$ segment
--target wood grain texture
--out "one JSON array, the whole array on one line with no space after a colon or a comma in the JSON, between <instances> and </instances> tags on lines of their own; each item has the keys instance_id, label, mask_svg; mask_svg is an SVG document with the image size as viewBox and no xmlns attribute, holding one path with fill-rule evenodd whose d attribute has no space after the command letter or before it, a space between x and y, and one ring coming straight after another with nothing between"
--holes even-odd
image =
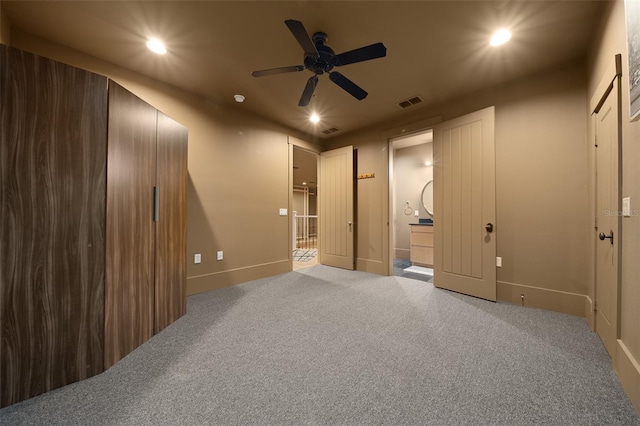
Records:
<instances>
[{"instance_id":1,"label":"wood grain texture","mask_svg":"<svg viewBox=\"0 0 640 426\"><path fill-rule=\"evenodd\" d=\"M105 301L105 369L111 366L147 340L153 335L154 289L154 258L155 236L153 217L153 188L155 183L156 109L110 80L109 87L108 162L107 171L107 225Z\"/></svg>"},{"instance_id":2,"label":"wood grain texture","mask_svg":"<svg viewBox=\"0 0 640 426\"><path fill-rule=\"evenodd\" d=\"M186 313L186 239L187 223L186 219L187 191L187 129L162 113L158 111L157 134L157 183L160 195L160 209L159 220L156 224L155 310L155 333L159 332Z\"/></svg>"},{"instance_id":3,"label":"wood grain texture","mask_svg":"<svg viewBox=\"0 0 640 426\"><path fill-rule=\"evenodd\" d=\"M41 393L103 372L104 253L105 218L107 78L12 48L0 46L0 114L1 118L0 155L0 405L6 406Z\"/></svg>"}]
</instances>

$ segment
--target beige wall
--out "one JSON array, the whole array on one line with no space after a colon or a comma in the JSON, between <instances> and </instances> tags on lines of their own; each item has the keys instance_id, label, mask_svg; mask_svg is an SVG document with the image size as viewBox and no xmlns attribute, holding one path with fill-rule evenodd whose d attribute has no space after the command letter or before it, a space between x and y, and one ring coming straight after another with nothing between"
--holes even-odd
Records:
<instances>
[{"instance_id":1,"label":"beige wall","mask_svg":"<svg viewBox=\"0 0 640 426\"><path fill-rule=\"evenodd\" d=\"M289 135L303 137L296 132L244 112L241 105L224 106L211 103L189 93L95 58L22 32L13 28L11 45L19 48L108 76L143 99L186 126L189 132L188 248L187 290L189 294L209 290L291 270L289 230L289 218L278 216L279 208L289 208ZM196 266L192 260L195 253L202 253L202 263ZM224 251L224 261L215 261L217 250Z\"/></svg>"},{"instance_id":2,"label":"beige wall","mask_svg":"<svg viewBox=\"0 0 640 426\"><path fill-rule=\"evenodd\" d=\"M528 304L584 315L585 296L588 290L587 285L587 161L586 75L583 63L576 63L555 71L521 80L499 88L488 90L429 109L419 109L404 117L375 128L346 135L331 141L330 147L353 145L358 149L358 173L378 172L375 180L358 182L358 256L363 264L383 259L386 248L383 235L387 232L388 193L383 181L389 167L385 147L389 137L400 136L387 129L415 128L415 122L446 120L493 105L496 109L496 161L497 221L496 228L498 256L503 256L503 267L498 269L499 298L510 299L510 290L517 289L518 301L520 292L531 293ZM361 236L363 229L367 232L366 237Z\"/></svg>"},{"instance_id":3,"label":"beige wall","mask_svg":"<svg viewBox=\"0 0 640 426\"><path fill-rule=\"evenodd\" d=\"M629 122L629 82L624 13L624 3L621 1L611 2L609 13L605 16L591 53L589 65L588 97L595 95L597 85L604 76L607 66L613 63L615 54L622 53L622 197L630 197L632 211L640 211L640 120ZM620 301L620 332L614 366L636 409L640 412L640 278L640 218L637 214L631 217L622 219L622 237ZM594 282L592 274L589 280L589 294L594 295Z\"/></svg>"},{"instance_id":4,"label":"beige wall","mask_svg":"<svg viewBox=\"0 0 640 426\"><path fill-rule=\"evenodd\" d=\"M405 259L410 259L410 224L418 222L419 218L430 218L422 205L421 196L424 185L433 178L433 166L426 166L425 161L433 161L432 142L394 150L393 161L393 182L394 204L392 209L395 213L395 240L394 249L396 258ZM412 210L409 215L405 213L407 200ZM420 217L415 217L413 211L418 211Z\"/></svg>"}]
</instances>

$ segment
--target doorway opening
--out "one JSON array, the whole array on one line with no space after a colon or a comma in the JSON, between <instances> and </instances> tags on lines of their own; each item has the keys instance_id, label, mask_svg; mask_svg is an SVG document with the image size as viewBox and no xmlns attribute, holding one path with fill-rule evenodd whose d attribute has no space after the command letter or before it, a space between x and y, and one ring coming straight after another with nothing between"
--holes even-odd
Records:
<instances>
[{"instance_id":1,"label":"doorway opening","mask_svg":"<svg viewBox=\"0 0 640 426\"><path fill-rule=\"evenodd\" d=\"M293 179L292 230L293 268L295 270L317 264L318 240L317 178L318 172L318 154L293 146Z\"/></svg>"},{"instance_id":2,"label":"doorway opening","mask_svg":"<svg viewBox=\"0 0 640 426\"><path fill-rule=\"evenodd\" d=\"M390 193L392 223L390 228L393 262L393 275L415 279L427 282L433 282L433 261L434 255L433 236L433 130L427 130L405 136L390 139Z\"/></svg>"}]
</instances>

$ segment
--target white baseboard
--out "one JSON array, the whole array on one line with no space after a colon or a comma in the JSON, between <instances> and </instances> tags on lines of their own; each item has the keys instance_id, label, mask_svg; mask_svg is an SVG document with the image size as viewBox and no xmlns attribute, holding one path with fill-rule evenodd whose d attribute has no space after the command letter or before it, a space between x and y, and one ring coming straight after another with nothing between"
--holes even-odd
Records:
<instances>
[{"instance_id":1,"label":"white baseboard","mask_svg":"<svg viewBox=\"0 0 640 426\"><path fill-rule=\"evenodd\" d=\"M590 305L587 300L589 296L572 293L506 282L502 281L497 281L497 299L503 301L532 307L554 311L587 318L587 309L590 309ZM524 296L524 304L521 296Z\"/></svg>"},{"instance_id":2,"label":"white baseboard","mask_svg":"<svg viewBox=\"0 0 640 426\"><path fill-rule=\"evenodd\" d=\"M239 268L190 277L187 277L187 296L203 292L226 287L254 280L292 271L292 264L291 260L287 259L279 261Z\"/></svg>"},{"instance_id":3,"label":"white baseboard","mask_svg":"<svg viewBox=\"0 0 640 426\"><path fill-rule=\"evenodd\" d=\"M613 365L619 380L637 412L640 413L640 365L628 349L622 340L617 340L616 356Z\"/></svg>"},{"instance_id":4,"label":"white baseboard","mask_svg":"<svg viewBox=\"0 0 640 426\"><path fill-rule=\"evenodd\" d=\"M369 259L357 258L356 261L356 270L366 272L372 273L380 275L388 275L388 265L387 265L381 261L373 260Z\"/></svg>"}]
</instances>

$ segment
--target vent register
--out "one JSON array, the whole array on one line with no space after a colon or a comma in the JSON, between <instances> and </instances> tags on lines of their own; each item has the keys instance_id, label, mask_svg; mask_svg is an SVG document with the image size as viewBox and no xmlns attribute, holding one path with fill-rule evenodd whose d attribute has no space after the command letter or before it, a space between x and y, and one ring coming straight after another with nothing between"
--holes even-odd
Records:
<instances>
[{"instance_id":1,"label":"vent register","mask_svg":"<svg viewBox=\"0 0 640 426\"><path fill-rule=\"evenodd\" d=\"M407 108L423 102L424 102L424 100L420 95L416 95L406 100L401 101L397 103L402 109Z\"/></svg>"},{"instance_id":2,"label":"vent register","mask_svg":"<svg viewBox=\"0 0 640 426\"><path fill-rule=\"evenodd\" d=\"M321 132L326 135L334 133L339 131L341 130L335 127L331 127L331 128L326 129Z\"/></svg>"},{"instance_id":3,"label":"vent register","mask_svg":"<svg viewBox=\"0 0 640 426\"><path fill-rule=\"evenodd\" d=\"M397 105L404 109L424 102L424 99L420 95L416 95L408 99L398 102ZM336 127L332 127L321 131L321 133L327 135L340 131L340 129Z\"/></svg>"}]
</instances>

